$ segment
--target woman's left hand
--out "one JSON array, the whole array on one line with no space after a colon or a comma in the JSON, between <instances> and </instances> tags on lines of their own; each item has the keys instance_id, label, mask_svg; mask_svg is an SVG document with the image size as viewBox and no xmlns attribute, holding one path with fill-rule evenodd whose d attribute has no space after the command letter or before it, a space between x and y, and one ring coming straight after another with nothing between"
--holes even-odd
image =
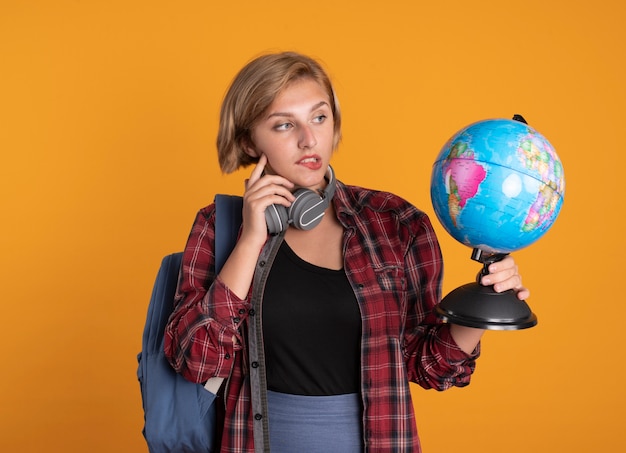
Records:
<instances>
[{"instance_id":1,"label":"woman's left hand","mask_svg":"<svg viewBox=\"0 0 626 453\"><path fill-rule=\"evenodd\" d=\"M481 284L486 286L493 285L495 292L503 292L510 289L515 290L519 299L524 300L530 296L530 291L522 285L522 278L518 271L518 267L512 256L508 255L500 261L490 264L488 268L489 273L481 278Z\"/></svg>"}]
</instances>

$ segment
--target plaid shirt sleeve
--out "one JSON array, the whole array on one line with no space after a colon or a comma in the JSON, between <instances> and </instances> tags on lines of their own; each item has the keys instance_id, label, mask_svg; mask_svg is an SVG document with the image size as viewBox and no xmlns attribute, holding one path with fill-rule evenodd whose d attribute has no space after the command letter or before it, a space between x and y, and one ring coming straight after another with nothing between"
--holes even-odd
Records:
<instances>
[{"instance_id":1,"label":"plaid shirt sleeve","mask_svg":"<svg viewBox=\"0 0 626 453\"><path fill-rule=\"evenodd\" d=\"M440 299L443 268L443 262L440 248L430 221L424 213L416 223L417 227L405 257L405 266L408 283L407 287L408 293L409 308L405 325L404 350L409 379L425 388L444 390L452 386L466 386L475 368L475 360L479 354L479 346L469 355L461 350L451 336L449 325L440 322L433 310Z\"/></svg>"},{"instance_id":2,"label":"plaid shirt sleeve","mask_svg":"<svg viewBox=\"0 0 626 453\"><path fill-rule=\"evenodd\" d=\"M222 281L214 275L215 257L214 253L215 225L214 204L198 211L183 254L182 264L175 301L175 308L169 320L165 333L165 353L174 369L192 382L204 382L213 377L228 377L231 369L235 351L241 350L242 340L239 329L250 307L249 301L240 299L226 287Z\"/></svg>"}]
</instances>

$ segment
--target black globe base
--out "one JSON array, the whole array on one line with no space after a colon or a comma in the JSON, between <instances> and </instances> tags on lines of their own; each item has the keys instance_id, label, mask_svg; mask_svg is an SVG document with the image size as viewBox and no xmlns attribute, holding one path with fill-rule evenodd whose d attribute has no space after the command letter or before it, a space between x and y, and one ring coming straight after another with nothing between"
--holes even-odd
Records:
<instances>
[{"instance_id":1,"label":"black globe base","mask_svg":"<svg viewBox=\"0 0 626 453\"><path fill-rule=\"evenodd\" d=\"M450 292L435 308L437 314L446 322L463 326L491 330L519 330L534 327L537 323L537 317L532 312L524 300L519 300L514 290L510 290L500 293L495 292L492 286L484 286L479 283L469 283Z\"/></svg>"}]
</instances>

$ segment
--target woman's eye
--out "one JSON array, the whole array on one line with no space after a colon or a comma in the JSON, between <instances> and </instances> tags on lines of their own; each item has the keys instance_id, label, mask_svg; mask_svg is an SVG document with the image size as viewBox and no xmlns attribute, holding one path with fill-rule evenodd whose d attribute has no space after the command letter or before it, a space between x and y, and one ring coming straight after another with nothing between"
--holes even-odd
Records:
<instances>
[{"instance_id":1,"label":"woman's eye","mask_svg":"<svg viewBox=\"0 0 626 453\"><path fill-rule=\"evenodd\" d=\"M275 126L274 129L277 130L281 131L288 130L292 127L291 123L283 123Z\"/></svg>"},{"instance_id":2,"label":"woman's eye","mask_svg":"<svg viewBox=\"0 0 626 453\"><path fill-rule=\"evenodd\" d=\"M321 123L325 121L327 117L326 115L319 115L315 117L314 118L314 122L319 123Z\"/></svg>"}]
</instances>

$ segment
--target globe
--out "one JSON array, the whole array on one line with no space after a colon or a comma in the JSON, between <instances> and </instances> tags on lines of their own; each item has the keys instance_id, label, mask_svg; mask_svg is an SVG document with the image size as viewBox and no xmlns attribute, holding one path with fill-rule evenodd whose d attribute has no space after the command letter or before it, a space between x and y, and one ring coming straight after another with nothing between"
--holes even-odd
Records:
<instances>
[{"instance_id":1,"label":"globe","mask_svg":"<svg viewBox=\"0 0 626 453\"><path fill-rule=\"evenodd\" d=\"M509 253L528 246L543 236L553 224L561 209L565 188L563 166L552 145L538 132L523 121L504 119L489 119L473 123L454 134L443 146L433 165L431 181L431 198L436 215L447 232L458 241L470 247L490 253Z\"/></svg>"}]
</instances>

